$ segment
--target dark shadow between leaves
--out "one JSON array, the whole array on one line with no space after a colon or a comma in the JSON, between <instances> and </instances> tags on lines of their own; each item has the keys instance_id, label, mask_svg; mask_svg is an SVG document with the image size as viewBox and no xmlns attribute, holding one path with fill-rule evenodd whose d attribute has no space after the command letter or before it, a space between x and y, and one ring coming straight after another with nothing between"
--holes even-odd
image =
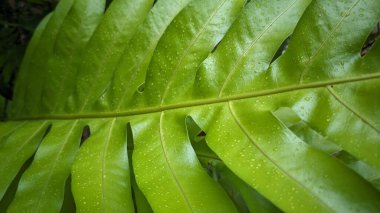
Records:
<instances>
[{"instance_id":1,"label":"dark shadow between leaves","mask_svg":"<svg viewBox=\"0 0 380 213\"><path fill-rule=\"evenodd\" d=\"M350 169L362 177L380 191L380 172L379 172L366 163L358 159L343 149L325 136L321 134L300 118L297 113L290 108L286 107L281 107L272 113L290 130L290 131L307 144L312 148L320 151L338 160Z\"/></svg>"},{"instance_id":2,"label":"dark shadow between leaves","mask_svg":"<svg viewBox=\"0 0 380 213\"><path fill-rule=\"evenodd\" d=\"M218 183L234 203L239 212L249 212L253 209L257 212L263 211L278 212L282 212L277 207L238 177L230 170L225 165L219 158L208 146L205 138L207 133L202 130L189 115L186 119L186 124L188 137L200 163L210 177Z\"/></svg>"},{"instance_id":3,"label":"dark shadow between leaves","mask_svg":"<svg viewBox=\"0 0 380 213\"><path fill-rule=\"evenodd\" d=\"M91 131L89 125L87 125L83 128L82 132L80 144L80 147L91 135Z\"/></svg>"},{"instance_id":4,"label":"dark shadow between leaves","mask_svg":"<svg viewBox=\"0 0 380 213\"><path fill-rule=\"evenodd\" d=\"M371 48L374 44L377 38L380 34L380 22L378 22L367 38L365 42L364 42L360 51L361 58L362 57L363 57L369 52Z\"/></svg>"},{"instance_id":5,"label":"dark shadow between leaves","mask_svg":"<svg viewBox=\"0 0 380 213\"><path fill-rule=\"evenodd\" d=\"M34 157L34 155L28 159L23 165L17 174L14 178L0 202L0 213L4 213L8 211L7 210L9 206L13 200L15 196L19 182L23 174L29 167L33 161Z\"/></svg>"},{"instance_id":6,"label":"dark shadow between leaves","mask_svg":"<svg viewBox=\"0 0 380 213\"><path fill-rule=\"evenodd\" d=\"M127 123L126 130L127 135L126 136L127 144L130 173L130 179L132 196L135 212L136 213L140 212L144 212L148 213L153 211L145 196L142 192L138 186L136 182L133 166L133 159L132 157L134 148L134 144L132 128L130 123Z\"/></svg>"},{"instance_id":7,"label":"dark shadow between leaves","mask_svg":"<svg viewBox=\"0 0 380 213\"><path fill-rule=\"evenodd\" d=\"M290 44L291 35L287 37L282 43L274 55L270 63L271 64L283 54L284 54L287 48L288 48L289 42Z\"/></svg>"},{"instance_id":8,"label":"dark shadow between leaves","mask_svg":"<svg viewBox=\"0 0 380 213\"><path fill-rule=\"evenodd\" d=\"M137 92L142 93L144 92L145 88L145 82L144 82L140 84L137 89Z\"/></svg>"},{"instance_id":9,"label":"dark shadow between leaves","mask_svg":"<svg viewBox=\"0 0 380 213\"><path fill-rule=\"evenodd\" d=\"M62 207L60 212L63 213L71 213L76 212L76 207L74 199L71 188L71 181L72 183L71 174L67 179L65 185L64 199L63 202Z\"/></svg>"}]
</instances>

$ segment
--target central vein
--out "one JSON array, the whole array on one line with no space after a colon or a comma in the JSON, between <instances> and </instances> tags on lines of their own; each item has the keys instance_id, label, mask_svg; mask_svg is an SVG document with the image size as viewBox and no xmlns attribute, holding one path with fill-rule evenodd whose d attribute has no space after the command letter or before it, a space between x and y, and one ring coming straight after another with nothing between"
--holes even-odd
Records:
<instances>
[{"instance_id":1,"label":"central vein","mask_svg":"<svg viewBox=\"0 0 380 213\"><path fill-rule=\"evenodd\" d=\"M380 72L369 74L360 76L342 79L337 79L318 82L306 83L299 85L284 86L272 89L263 90L222 97L208 98L210 99L192 100L192 101L153 107L147 107L140 109L132 109L127 111L121 112L107 112L103 113L81 114L66 114L56 115L52 114L48 115L40 115L24 117L18 117L8 119L10 120L41 120L45 119L60 120L81 119L90 118L101 118L122 117L145 114L160 112L167 110L171 110L198 106L205 105L223 103L231 101L242 100L257 97L276 94L293 91L301 90L306 89L323 87L327 86L368 80L380 78Z\"/></svg>"}]
</instances>

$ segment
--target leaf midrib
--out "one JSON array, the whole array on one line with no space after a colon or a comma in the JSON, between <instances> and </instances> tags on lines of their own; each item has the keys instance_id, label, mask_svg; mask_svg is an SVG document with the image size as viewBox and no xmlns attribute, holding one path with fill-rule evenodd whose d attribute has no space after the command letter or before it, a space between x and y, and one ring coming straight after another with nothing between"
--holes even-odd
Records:
<instances>
[{"instance_id":1,"label":"leaf midrib","mask_svg":"<svg viewBox=\"0 0 380 213\"><path fill-rule=\"evenodd\" d=\"M106 157L111 139L112 133L116 120L117 119L114 119L111 124L109 129L107 139L105 142L102 153L101 160L101 186L102 190L101 197L102 202L101 203L101 209L102 213L106 212L105 211L105 200L106 202L105 195L105 179L106 161Z\"/></svg>"},{"instance_id":2,"label":"leaf midrib","mask_svg":"<svg viewBox=\"0 0 380 213\"><path fill-rule=\"evenodd\" d=\"M162 149L166 164L168 167L172 176L175 181L176 184L182 195L187 207L188 207L191 212L195 212L193 209L189 199L179 179L176 174L175 169L172 167L171 162L168 157L168 154L165 147L167 145L163 144L165 143L163 129L163 120L164 112L161 112L159 124L160 134L160 144Z\"/></svg>"},{"instance_id":3,"label":"leaf midrib","mask_svg":"<svg viewBox=\"0 0 380 213\"><path fill-rule=\"evenodd\" d=\"M363 81L380 78L380 72L374 72L374 73L358 76L331 80L307 83L299 85L295 85L279 87L277 88L251 92L228 96L218 98L218 97L211 98L207 99L195 100L187 102L178 103L154 107L147 107L140 109L121 112L90 113L86 114L60 114L40 115L32 116L16 117L10 118L7 120L14 120L18 121L25 120L44 120L48 119L55 120L65 120L107 118L124 117L148 114L160 112L168 110L172 110L213 104L224 103L232 101L241 100L257 97L277 94L294 91L308 89L324 87L334 85Z\"/></svg>"},{"instance_id":4,"label":"leaf midrib","mask_svg":"<svg viewBox=\"0 0 380 213\"><path fill-rule=\"evenodd\" d=\"M43 196L46 194L47 188L50 182L53 175L55 169L56 169L58 161L61 156L64 149L68 144L70 142L69 139L70 135L71 135L75 128L78 123L78 120L72 124L72 126L69 131L66 135L65 139L62 141L62 145L59 149L58 153L55 156L55 160L54 158L53 164L50 169L49 169L47 178L41 190L40 191L38 200L35 208L35 212L39 212ZM42 126L45 124L44 122Z\"/></svg>"}]
</instances>

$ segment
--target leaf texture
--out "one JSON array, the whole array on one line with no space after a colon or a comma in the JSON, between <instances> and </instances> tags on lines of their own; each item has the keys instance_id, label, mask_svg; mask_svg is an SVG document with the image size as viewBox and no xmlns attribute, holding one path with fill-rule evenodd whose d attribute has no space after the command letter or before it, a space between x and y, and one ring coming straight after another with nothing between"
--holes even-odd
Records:
<instances>
[{"instance_id":1,"label":"leaf texture","mask_svg":"<svg viewBox=\"0 0 380 213\"><path fill-rule=\"evenodd\" d=\"M380 20L380 2L376 0L346 0L342 1L314 0L160 0L115 0L106 8L105 0L61 0L56 9L44 19L36 30L26 52L16 83L14 97L7 110L7 121L0 123L0 206L10 212L67 212L75 210L79 212L343 212L378 212L380 208L380 92L380 44L376 40L366 54L361 56L361 50L373 28Z\"/></svg>"},{"instance_id":2,"label":"leaf texture","mask_svg":"<svg viewBox=\"0 0 380 213\"><path fill-rule=\"evenodd\" d=\"M16 175L18 171L21 167L33 154L36 150L43 137L46 126L46 122L32 122L28 123L24 122L14 122L10 123L7 123L7 125L1 125L1 148L0 155L2 164L0 168L2 172L1 185L1 196L2 198L12 180Z\"/></svg>"},{"instance_id":3,"label":"leaf texture","mask_svg":"<svg viewBox=\"0 0 380 213\"><path fill-rule=\"evenodd\" d=\"M133 160L136 180L142 191L146 196L155 211L159 212L180 210L184 212L208 212L212 211L225 212L236 212L235 208L225 193L203 170L201 166L197 160L196 155L188 141L186 131L186 127L182 125L181 116L164 112L162 112L149 119L144 119L144 122L136 124L137 129L133 129L136 134ZM140 126L144 127L143 132L137 131L142 128ZM151 185L152 181L157 183L157 185ZM173 135L172 129L176 130ZM151 143L146 143L146 141L151 141ZM148 175L145 173L151 171Z\"/></svg>"},{"instance_id":4,"label":"leaf texture","mask_svg":"<svg viewBox=\"0 0 380 213\"><path fill-rule=\"evenodd\" d=\"M81 132L79 120L73 122L67 121L56 123L47 136L46 136L36 152L32 163L29 168L25 171L19 183L17 192L14 200L11 204L8 210L10 212L19 212L28 209L35 212L56 211L60 210L63 200L64 187L66 180L70 173L72 163L75 155L79 147L79 136ZM61 143L56 143L57 139L61 141ZM34 197L36 199L30 199L30 197Z\"/></svg>"},{"instance_id":5,"label":"leaf texture","mask_svg":"<svg viewBox=\"0 0 380 213\"><path fill-rule=\"evenodd\" d=\"M116 119L104 121L100 120L89 125L95 132L83 145L75 160L72 170L72 189L78 212L134 212L131 196L131 186L130 182L126 135L126 126L121 123Z\"/></svg>"}]
</instances>

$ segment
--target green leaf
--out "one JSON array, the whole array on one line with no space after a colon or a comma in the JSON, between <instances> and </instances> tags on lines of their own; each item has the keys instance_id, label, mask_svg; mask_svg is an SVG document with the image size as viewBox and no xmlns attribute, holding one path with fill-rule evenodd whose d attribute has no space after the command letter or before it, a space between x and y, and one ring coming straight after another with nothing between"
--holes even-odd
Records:
<instances>
[{"instance_id":1,"label":"green leaf","mask_svg":"<svg viewBox=\"0 0 380 213\"><path fill-rule=\"evenodd\" d=\"M134 141L131 128L130 123L128 123L127 128L127 141L128 145L127 146L128 150L129 166L131 173L131 177L132 193L135 210L137 212L148 213L152 213L153 211L151 207L143 193L141 191L138 185L137 185L133 167L132 156L132 151L134 147Z\"/></svg>"},{"instance_id":2,"label":"green leaf","mask_svg":"<svg viewBox=\"0 0 380 213\"><path fill-rule=\"evenodd\" d=\"M134 175L132 179L131 177L133 195L134 203L135 208L137 212L148 213L152 213L153 211L150 205L146 199L146 198L139 188L134 177Z\"/></svg>"},{"instance_id":3,"label":"green leaf","mask_svg":"<svg viewBox=\"0 0 380 213\"><path fill-rule=\"evenodd\" d=\"M129 1L121 0L114 0L110 5L86 47L83 54L84 54L80 64L77 66L79 71L84 70L88 72L78 72L76 77L77 81L74 99L75 108L74 111L78 108L82 111L92 110L87 106L92 106L94 100L96 100L101 93L108 88L109 81L113 74L113 72L107 72L108 69L117 65L127 43L133 36L137 28L144 20L154 0ZM96 87L93 83L90 87L89 83L94 76L96 76L97 82ZM93 95L89 95L89 91L91 91ZM128 18L123 17L128 16Z\"/></svg>"},{"instance_id":4,"label":"green leaf","mask_svg":"<svg viewBox=\"0 0 380 213\"><path fill-rule=\"evenodd\" d=\"M207 57L209 53L221 39L236 17L239 13L245 1L241 0L198 1L192 1L173 21L164 34L159 43L154 54L147 73L146 80L145 98L149 106L160 106L178 101L180 97L189 99L188 91L192 88L189 82L193 81L196 69L201 62Z\"/></svg>"},{"instance_id":5,"label":"green leaf","mask_svg":"<svg viewBox=\"0 0 380 213\"><path fill-rule=\"evenodd\" d=\"M292 1L253 1L246 6L241 14L227 33L215 52L208 57L201 65L196 77L194 95L202 97L218 97L271 88L271 81L265 80L265 71L267 70L274 55L281 44L292 32L303 12L310 2L309 0L300 1L294 0ZM239 77L244 75L244 78Z\"/></svg>"},{"instance_id":6,"label":"green leaf","mask_svg":"<svg viewBox=\"0 0 380 213\"><path fill-rule=\"evenodd\" d=\"M187 136L186 128L182 124L181 113L168 113L162 112L135 124L133 123L132 129L134 133L135 143L133 156L134 168L137 183L151 205L154 212L178 211L187 212L208 212L212 211L223 212L236 212L234 205L228 198L226 193L204 172L200 164L197 160L196 155L189 142ZM152 186L152 182L157 183Z\"/></svg>"},{"instance_id":7,"label":"green leaf","mask_svg":"<svg viewBox=\"0 0 380 213\"><path fill-rule=\"evenodd\" d=\"M206 144L206 141L203 139L199 141L192 141L192 145L197 154L197 156L201 163L204 168L206 169L210 176L220 184L229 196L232 201L233 201L239 212L280 212L280 210L264 197L242 180L238 177L230 170L227 167L217 156ZM192 125L196 125L192 119L186 127L188 128Z\"/></svg>"},{"instance_id":8,"label":"green leaf","mask_svg":"<svg viewBox=\"0 0 380 213\"><path fill-rule=\"evenodd\" d=\"M273 66L273 71L272 76L276 75L279 84L285 84L304 83L341 78L345 78L359 76L376 72L376 70L372 70L356 69L351 65L360 62L360 50L364 42L374 26L380 20L379 13L375 8L379 8L379 2L374 1L368 2L357 0L351 0L347 1L334 3L333 5L328 4L323 1L314 1L304 14L292 36L297 43L291 42L287 51ZM291 74L277 71L278 67L283 70L293 70ZM322 24L324 27L314 27Z\"/></svg>"},{"instance_id":9,"label":"green leaf","mask_svg":"<svg viewBox=\"0 0 380 213\"><path fill-rule=\"evenodd\" d=\"M11 108L11 112L18 113L25 110L29 113L40 113L47 110L52 111L56 111L63 102L60 96L68 96L71 91L64 86L74 87L72 79L75 78L77 71L77 66L80 61L81 51L88 42L99 22L103 14L105 3L101 0L92 1L86 0L77 1L69 0L63 0L58 5L51 17L38 27L29 46L21 68L20 75L18 82L24 86L15 88L15 107ZM28 55L32 55L38 60L30 60ZM28 93L29 89L35 91L32 95ZM40 52L39 47L45 50ZM62 74L62 70L65 70L65 75ZM40 37L47 38L49 39L40 39ZM28 70L23 72L23 68Z\"/></svg>"},{"instance_id":10,"label":"green leaf","mask_svg":"<svg viewBox=\"0 0 380 213\"><path fill-rule=\"evenodd\" d=\"M138 30L128 44L119 60L110 83L109 89L105 91L97 101L96 105L103 108L107 111L121 111L133 101L133 96L137 91L139 87L143 87L146 73L153 54L156 48L158 42L168 26L174 18L191 0L179 0L175 1L167 0L161 0L156 2L154 6L151 10L142 26Z\"/></svg>"},{"instance_id":11,"label":"green leaf","mask_svg":"<svg viewBox=\"0 0 380 213\"><path fill-rule=\"evenodd\" d=\"M286 211L305 211L309 210L318 211L353 211L357 209L370 208L379 209L378 192L364 180L336 160L310 147L298 138L280 122L270 111L263 110L254 112L250 109L260 109L260 105L270 97L263 100L251 101L245 101L220 107L219 111L215 111L215 117L209 117L216 120L205 138L213 150L226 164L235 173ZM351 193L345 192L347 185L353 186L356 190ZM203 117L211 112L205 108L204 114L193 116L197 122L197 117ZM371 196L373 207L367 206ZM344 197L337 197L333 194L344 194ZM221 143L222 139L231 143ZM248 109L249 114L243 112ZM347 201L351 205L344 205ZM360 206L364 202L366 206Z\"/></svg>"},{"instance_id":12,"label":"green leaf","mask_svg":"<svg viewBox=\"0 0 380 213\"><path fill-rule=\"evenodd\" d=\"M13 200L15 196L15 194L17 190L18 184L20 180L21 176L30 165L32 161L32 158L29 158L24 164L21 168L18 173L15 177L12 182L8 187L7 191L2 198L0 202L0 211L1 213L6 212L10 204Z\"/></svg>"},{"instance_id":13,"label":"green leaf","mask_svg":"<svg viewBox=\"0 0 380 213\"><path fill-rule=\"evenodd\" d=\"M281 212L281 211L247 184L236 176L233 172L230 171L224 164L219 161L214 160L209 163L214 171L213 171L218 181L229 194L232 199L234 199L237 206L240 206L239 212Z\"/></svg>"},{"instance_id":14,"label":"green leaf","mask_svg":"<svg viewBox=\"0 0 380 213\"><path fill-rule=\"evenodd\" d=\"M0 128L0 161L2 162L0 165L0 171L2 175L0 182L0 197L2 198L8 187L11 182L16 175L19 170L26 161L33 155L41 141L47 127L47 122L10 122L6 123L1 123Z\"/></svg>"},{"instance_id":15,"label":"green leaf","mask_svg":"<svg viewBox=\"0 0 380 213\"><path fill-rule=\"evenodd\" d=\"M90 128L95 132L83 145L75 160L72 170L72 188L75 201L78 212L134 212L132 201L130 180L128 160L126 134L126 126L116 119L96 121L90 124Z\"/></svg>"},{"instance_id":16,"label":"green leaf","mask_svg":"<svg viewBox=\"0 0 380 213\"><path fill-rule=\"evenodd\" d=\"M41 37L47 26L47 24L50 20L52 16L52 12L43 19L35 30L32 39L30 40L23 59L20 69L20 71L17 76L17 82L19 82L22 84L26 85L28 82L28 75L30 71L26 72L21 70L32 68L30 66L31 62L32 64L34 54L37 52L38 45L40 42ZM18 103L11 106L17 105L19 106L12 107L9 111L13 111L22 110L24 104L24 100L20 98L14 98L15 102L19 101L18 102ZM24 88L23 89L15 87L14 90L14 97L23 97L25 93Z\"/></svg>"},{"instance_id":17,"label":"green leaf","mask_svg":"<svg viewBox=\"0 0 380 213\"><path fill-rule=\"evenodd\" d=\"M79 146L81 130L80 127L81 125L79 120L74 121L54 122L52 128L39 147L37 152L30 167L26 170L21 178L14 200L9 207L8 212L19 212L28 209L35 212L59 211L62 205L66 180L70 173L70 169ZM60 139L60 143L55 142ZM30 199L30 197L35 197L35 199Z\"/></svg>"},{"instance_id":18,"label":"green leaf","mask_svg":"<svg viewBox=\"0 0 380 213\"><path fill-rule=\"evenodd\" d=\"M42 21L42 25L39 26L35 33L35 36L32 40L31 44L26 53L26 57L22 65L20 73L19 81L22 86L21 88L15 87L15 103L11 110L15 113L19 113L23 111L29 113L33 113L33 109L36 105L36 97L40 98L40 89L38 88L42 86L43 79L49 76L40 71L43 70L47 73L47 65L46 60L52 55L53 49L60 27L73 4L73 0L65 0L60 2L50 18L49 16ZM33 94L27 93L31 90L35 90ZM42 49L45 51L40 51Z\"/></svg>"},{"instance_id":19,"label":"green leaf","mask_svg":"<svg viewBox=\"0 0 380 213\"><path fill-rule=\"evenodd\" d=\"M7 121L0 123L0 179L1 204L10 212L41 211L62 212L256 212L380 212L380 69L380 42L367 39L380 19L380 2L376 0L351 0L339 1L317 0L164 0L115 0L106 8L105 0L61 0L54 11L43 20L35 32L25 55L16 83L14 96L7 113ZM373 45L362 55L362 46Z\"/></svg>"}]
</instances>

